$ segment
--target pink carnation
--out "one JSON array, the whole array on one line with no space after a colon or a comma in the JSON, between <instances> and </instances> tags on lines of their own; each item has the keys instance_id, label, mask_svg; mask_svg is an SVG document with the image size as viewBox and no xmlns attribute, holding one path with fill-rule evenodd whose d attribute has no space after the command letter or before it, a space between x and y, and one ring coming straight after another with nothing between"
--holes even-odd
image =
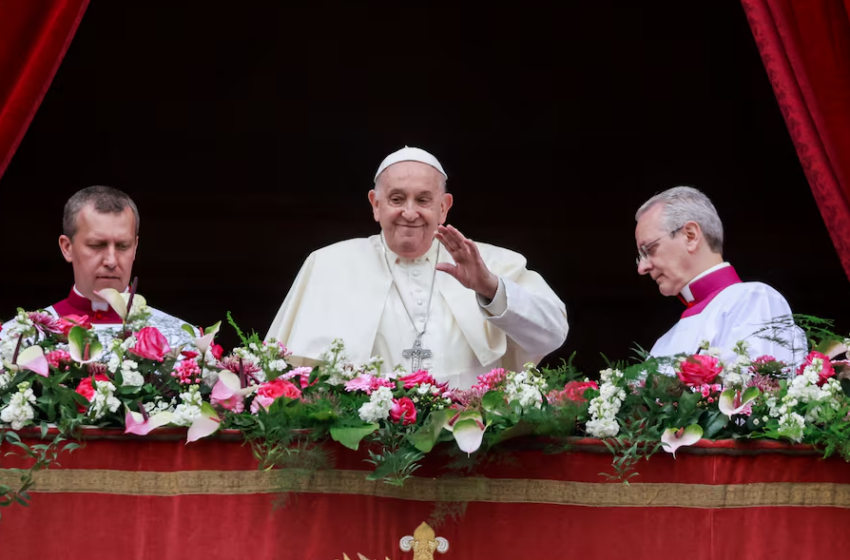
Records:
<instances>
[{"instance_id":1,"label":"pink carnation","mask_svg":"<svg viewBox=\"0 0 850 560\"><path fill-rule=\"evenodd\" d=\"M71 363L72 359L69 353L64 350L55 350L50 352L45 356L50 366L60 370L65 370L69 369L69 364Z\"/></svg>"}]
</instances>

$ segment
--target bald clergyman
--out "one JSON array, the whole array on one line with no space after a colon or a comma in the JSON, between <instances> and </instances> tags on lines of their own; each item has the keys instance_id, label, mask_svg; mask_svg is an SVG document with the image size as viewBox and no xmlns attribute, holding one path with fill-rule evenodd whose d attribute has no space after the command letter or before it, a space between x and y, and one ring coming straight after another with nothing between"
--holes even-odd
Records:
<instances>
[{"instance_id":1,"label":"bald clergyman","mask_svg":"<svg viewBox=\"0 0 850 560\"><path fill-rule=\"evenodd\" d=\"M286 344L294 353L290 360L297 365L314 363L336 338L342 339L351 362L364 363L377 354L383 358L385 373L400 363L408 372L426 368L439 381L464 389L474 384L477 376L497 367L518 371L528 362L536 363L562 345L569 333L565 306L540 275L526 268L526 259L516 252L467 239L453 226L443 226L454 199L446 190L447 176L437 158L422 149L405 147L383 159L374 178L374 188L368 192L375 221L381 225L381 233L365 239L351 239L317 250L307 258L267 334Z\"/></svg>"}]
</instances>

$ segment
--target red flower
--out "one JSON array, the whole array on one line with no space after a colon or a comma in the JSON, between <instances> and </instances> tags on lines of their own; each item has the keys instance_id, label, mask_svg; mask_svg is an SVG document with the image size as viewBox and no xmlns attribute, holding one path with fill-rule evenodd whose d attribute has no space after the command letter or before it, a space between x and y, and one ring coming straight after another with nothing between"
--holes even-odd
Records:
<instances>
[{"instance_id":1,"label":"red flower","mask_svg":"<svg viewBox=\"0 0 850 560\"><path fill-rule=\"evenodd\" d=\"M797 368L797 375L802 375L804 371L807 367L811 366L814 359L822 359L822 366L820 371L818 372L819 380L817 384L819 386L823 385L829 378L835 376L835 371L829 357L817 351L812 351L807 356L804 362Z\"/></svg>"},{"instance_id":2,"label":"red flower","mask_svg":"<svg viewBox=\"0 0 850 560\"><path fill-rule=\"evenodd\" d=\"M195 358L199 355L198 352L185 350L187 351L181 351L181 355L190 360Z\"/></svg>"},{"instance_id":3,"label":"red flower","mask_svg":"<svg viewBox=\"0 0 850 560\"><path fill-rule=\"evenodd\" d=\"M84 329L88 330L92 328L92 324L88 315L77 315L71 314L59 318L57 322L62 334L67 336L72 328L76 326L80 326Z\"/></svg>"},{"instance_id":4,"label":"red flower","mask_svg":"<svg viewBox=\"0 0 850 560\"><path fill-rule=\"evenodd\" d=\"M223 346L213 343L210 346L210 351L216 360L220 360L223 355Z\"/></svg>"},{"instance_id":5,"label":"red flower","mask_svg":"<svg viewBox=\"0 0 850 560\"><path fill-rule=\"evenodd\" d=\"M299 398L301 395L301 391L296 385L289 381L278 378L277 379L261 384L256 394L274 399L281 396L293 399Z\"/></svg>"},{"instance_id":6,"label":"red flower","mask_svg":"<svg viewBox=\"0 0 850 560\"><path fill-rule=\"evenodd\" d=\"M437 384L433 377L429 374L427 370L419 370L410 374L398 377L397 379L403 382L405 389L409 389L418 385L427 384L435 385Z\"/></svg>"},{"instance_id":7,"label":"red flower","mask_svg":"<svg viewBox=\"0 0 850 560\"><path fill-rule=\"evenodd\" d=\"M684 384L693 387L697 387L704 384L711 384L717 376L721 373L722 369L717 358L704 354L696 354L682 361L677 375Z\"/></svg>"},{"instance_id":8,"label":"red flower","mask_svg":"<svg viewBox=\"0 0 850 560\"><path fill-rule=\"evenodd\" d=\"M396 423L402 422L402 425L408 425L416 422L417 414L413 401L407 397L403 397L400 399L393 399L393 404L389 414L392 421ZM402 421L402 416L404 417Z\"/></svg>"},{"instance_id":9,"label":"red flower","mask_svg":"<svg viewBox=\"0 0 850 560\"><path fill-rule=\"evenodd\" d=\"M127 351L142 358L162 362L164 355L170 351L171 349L166 339L156 327L145 327L136 334L137 343Z\"/></svg>"},{"instance_id":10,"label":"red flower","mask_svg":"<svg viewBox=\"0 0 850 560\"><path fill-rule=\"evenodd\" d=\"M552 391L547 396L547 400L552 404L557 404L562 405L570 401L577 403L583 403L588 401L582 396L587 389L598 389L597 383L593 381L571 381L565 385L564 389L560 391Z\"/></svg>"},{"instance_id":11,"label":"red flower","mask_svg":"<svg viewBox=\"0 0 850 560\"><path fill-rule=\"evenodd\" d=\"M90 402L94 398L96 391L92 384L92 377L87 377L82 379L76 389L76 392L86 398ZM101 374L97 374L93 376L96 382L110 382L109 378L105 375ZM78 405L78 412L85 413L88 408L82 405Z\"/></svg>"}]
</instances>

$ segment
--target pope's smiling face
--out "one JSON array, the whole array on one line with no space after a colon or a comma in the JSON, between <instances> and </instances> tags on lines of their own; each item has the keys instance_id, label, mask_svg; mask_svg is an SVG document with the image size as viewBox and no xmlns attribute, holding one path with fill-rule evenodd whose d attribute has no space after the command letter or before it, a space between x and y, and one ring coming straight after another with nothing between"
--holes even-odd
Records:
<instances>
[{"instance_id":1,"label":"pope's smiling face","mask_svg":"<svg viewBox=\"0 0 850 560\"><path fill-rule=\"evenodd\" d=\"M125 207L121 213L98 213L91 203L81 209L76 218L77 229L72 239L65 235L60 236L59 243L65 260L73 264L76 289L87 298L100 301L92 292L106 288L122 291L128 286L138 243L136 232L135 215L130 207Z\"/></svg>"},{"instance_id":2,"label":"pope's smiling face","mask_svg":"<svg viewBox=\"0 0 850 560\"><path fill-rule=\"evenodd\" d=\"M372 205L374 218L381 226L388 247L399 256L407 258L418 258L425 254L431 246L437 226L444 223L453 200L451 194L445 193L441 173L433 167L424 163L404 161L394 164L385 169L378 177L374 189L369 192L369 199Z\"/></svg>"}]
</instances>

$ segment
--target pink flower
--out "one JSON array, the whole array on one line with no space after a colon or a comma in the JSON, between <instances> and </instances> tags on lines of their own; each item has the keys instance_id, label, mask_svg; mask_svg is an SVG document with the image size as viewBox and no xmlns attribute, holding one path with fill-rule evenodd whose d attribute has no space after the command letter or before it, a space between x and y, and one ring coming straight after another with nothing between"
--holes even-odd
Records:
<instances>
[{"instance_id":1,"label":"pink flower","mask_svg":"<svg viewBox=\"0 0 850 560\"><path fill-rule=\"evenodd\" d=\"M485 392L494 388L505 380L506 376L506 371L502 368L495 368L486 374L477 376L478 383L473 387L485 389Z\"/></svg>"},{"instance_id":2,"label":"pink flower","mask_svg":"<svg viewBox=\"0 0 850 560\"><path fill-rule=\"evenodd\" d=\"M308 367L303 367L295 368L281 376L283 379L290 380L294 378L299 378L299 382L302 389L316 384L318 378L313 381L313 383L309 383L309 378L312 371L312 367Z\"/></svg>"},{"instance_id":3,"label":"pink flower","mask_svg":"<svg viewBox=\"0 0 850 560\"><path fill-rule=\"evenodd\" d=\"M176 378L177 382L181 384L188 385L195 383L200 383L200 380L202 373L201 369L196 361L192 359L186 359L179 362L171 374L172 377Z\"/></svg>"},{"instance_id":4,"label":"pink flower","mask_svg":"<svg viewBox=\"0 0 850 560\"><path fill-rule=\"evenodd\" d=\"M786 363L776 360L773 356L765 355L752 360L749 370L750 372L766 376L779 376L784 374L783 369L788 367Z\"/></svg>"},{"instance_id":5,"label":"pink flower","mask_svg":"<svg viewBox=\"0 0 850 560\"><path fill-rule=\"evenodd\" d=\"M220 406L225 409L237 414L241 413L245 410L244 401L244 396L237 393L233 393L228 397L219 399L211 397L210 400L211 404Z\"/></svg>"},{"instance_id":6,"label":"pink flower","mask_svg":"<svg viewBox=\"0 0 850 560\"><path fill-rule=\"evenodd\" d=\"M371 389L374 378L374 376L367 374L361 374L347 382L344 387L347 392L362 391L371 394Z\"/></svg>"},{"instance_id":7,"label":"pink flower","mask_svg":"<svg viewBox=\"0 0 850 560\"><path fill-rule=\"evenodd\" d=\"M86 377L80 381L75 391L87 399L90 402L95 397L96 391L92 384L92 377ZM98 374L94 376L94 382L110 382L109 378L102 374ZM86 413L87 407L82 405L78 405L78 409L80 413Z\"/></svg>"},{"instance_id":8,"label":"pink flower","mask_svg":"<svg viewBox=\"0 0 850 560\"><path fill-rule=\"evenodd\" d=\"M243 360L236 356L231 355L218 362L218 367L222 369L227 370L235 374L239 375L243 373L249 376L262 370L255 362L248 360Z\"/></svg>"},{"instance_id":9,"label":"pink flower","mask_svg":"<svg viewBox=\"0 0 850 560\"><path fill-rule=\"evenodd\" d=\"M410 389L419 385L426 384L435 385L437 384L433 377L429 374L427 370L419 370L410 374L398 377L398 380L403 381L405 389Z\"/></svg>"},{"instance_id":10,"label":"pink flower","mask_svg":"<svg viewBox=\"0 0 850 560\"><path fill-rule=\"evenodd\" d=\"M807 367L811 366L814 360L818 359L822 360L821 370L818 372L819 380L817 384L819 386L823 385L829 378L835 376L835 371L828 356L816 351L812 351L808 355L803 363L797 368L797 376L802 375L804 371Z\"/></svg>"},{"instance_id":11,"label":"pink flower","mask_svg":"<svg viewBox=\"0 0 850 560\"><path fill-rule=\"evenodd\" d=\"M416 422L417 414L413 401L407 397L403 397L400 399L393 399L393 403L389 415L391 420L396 423L402 422L402 425L408 425Z\"/></svg>"},{"instance_id":12,"label":"pink flower","mask_svg":"<svg viewBox=\"0 0 850 560\"><path fill-rule=\"evenodd\" d=\"M581 403L587 402L583 395L587 389L598 389L597 383L593 381L571 381L565 385L564 389L559 391L555 390L550 392L546 397L550 404L564 405L568 402Z\"/></svg>"},{"instance_id":13,"label":"pink flower","mask_svg":"<svg viewBox=\"0 0 850 560\"><path fill-rule=\"evenodd\" d=\"M676 372L681 381L686 385L692 387L696 387L705 384L710 384L721 373L722 369L717 358L704 354L696 354L681 361L679 371Z\"/></svg>"},{"instance_id":14,"label":"pink flower","mask_svg":"<svg viewBox=\"0 0 850 560\"><path fill-rule=\"evenodd\" d=\"M49 332L55 334L62 334L63 331L59 321L49 313L43 312L31 312L27 314L29 318L33 323L34 327L41 333Z\"/></svg>"},{"instance_id":15,"label":"pink flower","mask_svg":"<svg viewBox=\"0 0 850 560\"><path fill-rule=\"evenodd\" d=\"M754 386L758 388L762 394L767 395L772 393L780 389L779 381L771 377L755 373L746 386Z\"/></svg>"},{"instance_id":16,"label":"pink flower","mask_svg":"<svg viewBox=\"0 0 850 560\"><path fill-rule=\"evenodd\" d=\"M69 364L71 363L72 359L69 353L64 350L55 350L48 353L46 356L48 363L53 367L60 370L65 370L69 369Z\"/></svg>"},{"instance_id":17,"label":"pink flower","mask_svg":"<svg viewBox=\"0 0 850 560\"><path fill-rule=\"evenodd\" d=\"M92 328L92 324L88 315L75 315L71 314L59 318L57 322L62 334L67 336L72 328L76 326L80 326L84 329L88 330Z\"/></svg>"},{"instance_id":18,"label":"pink flower","mask_svg":"<svg viewBox=\"0 0 850 560\"><path fill-rule=\"evenodd\" d=\"M213 343L211 343L209 348L211 353L216 360L220 360L223 354L223 346Z\"/></svg>"},{"instance_id":19,"label":"pink flower","mask_svg":"<svg viewBox=\"0 0 850 560\"><path fill-rule=\"evenodd\" d=\"M251 412L257 414L259 407L266 409L279 397L284 397L292 399L298 399L301 395L301 391L293 382L279 378L260 385L251 406Z\"/></svg>"},{"instance_id":20,"label":"pink flower","mask_svg":"<svg viewBox=\"0 0 850 560\"><path fill-rule=\"evenodd\" d=\"M144 359L162 362L164 357L171 349L166 339L159 330L154 327L144 327L135 335L137 340L133 348L127 350L131 353Z\"/></svg>"}]
</instances>

